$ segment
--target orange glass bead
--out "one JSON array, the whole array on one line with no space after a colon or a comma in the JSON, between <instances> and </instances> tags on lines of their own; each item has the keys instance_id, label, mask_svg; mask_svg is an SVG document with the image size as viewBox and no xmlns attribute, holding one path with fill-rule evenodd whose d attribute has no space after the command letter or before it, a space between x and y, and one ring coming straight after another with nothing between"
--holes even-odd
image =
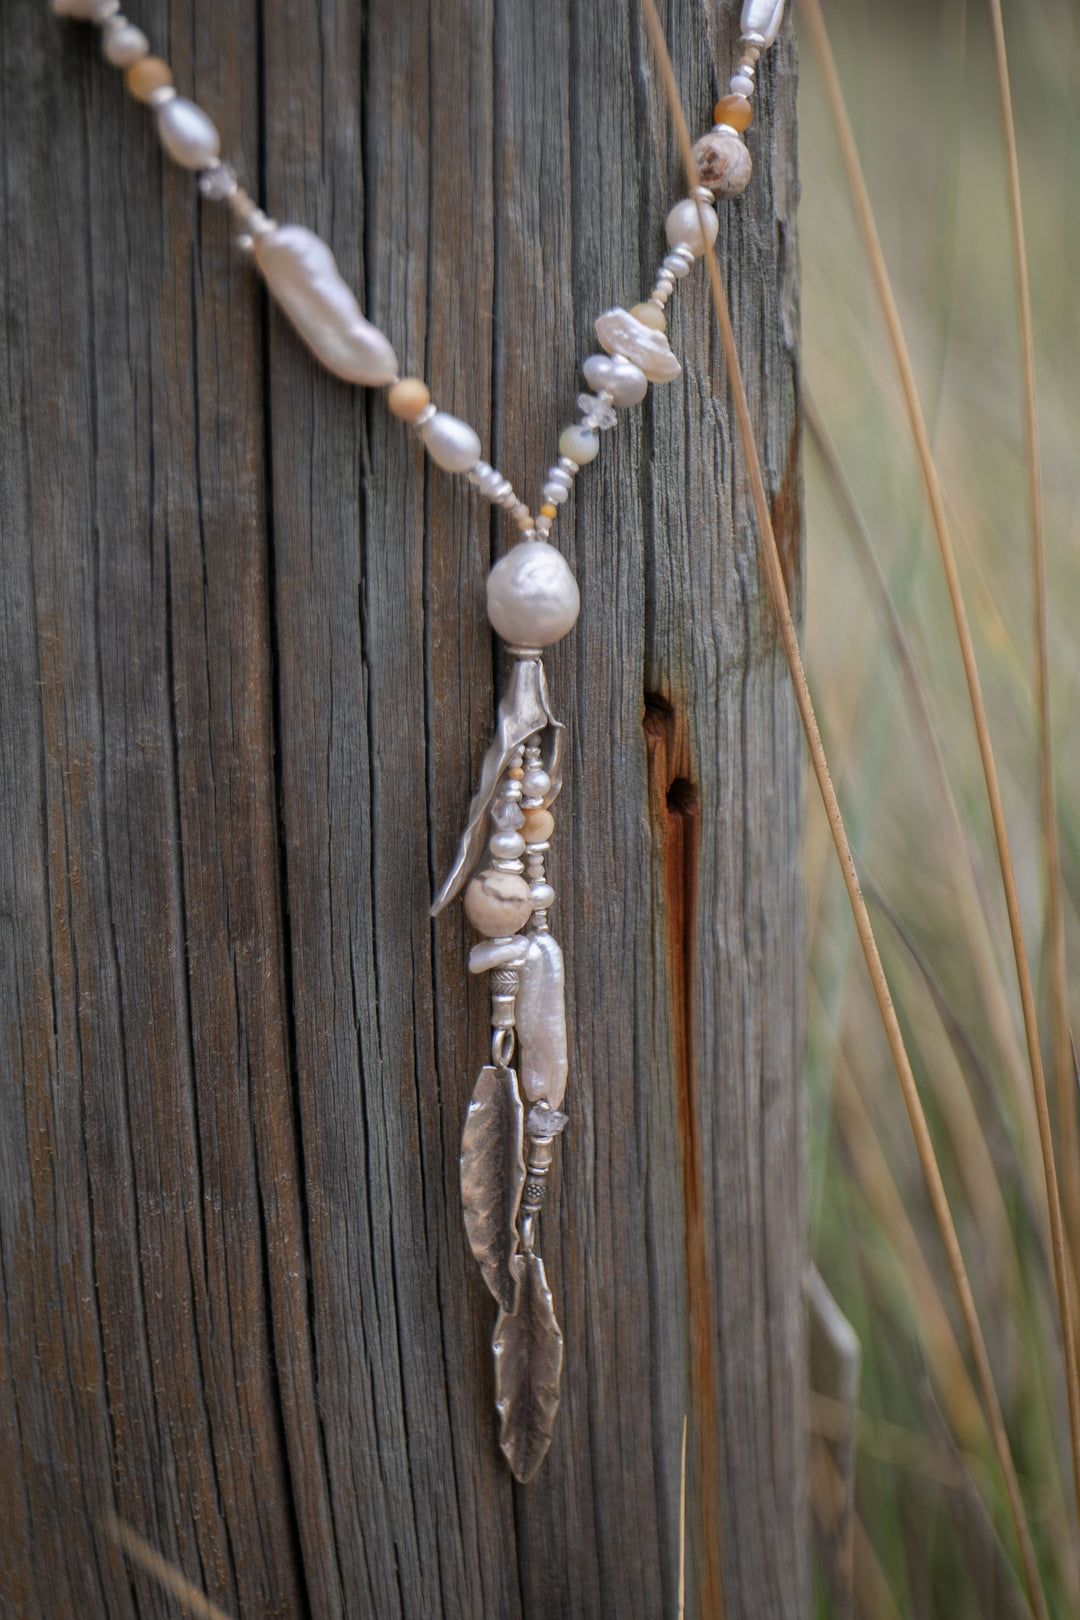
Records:
<instances>
[{"instance_id":1,"label":"orange glass bead","mask_svg":"<svg viewBox=\"0 0 1080 1620\"><path fill-rule=\"evenodd\" d=\"M718 124L727 124L740 133L745 132L750 126L753 114L751 103L747 97L739 94L731 94L723 97L718 101L714 109L714 122Z\"/></svg>"},{"instance_id":2,"label":"orange glass bead","mask_svg":"<svg viewBox=\"0 0 1080 1620\"><path fill-rule=\"evenodd\" d=\"M171 68L163 59L152 55L143 57L130 65L125 72L124 78L126 88L133 98L146 103L155 91L173 84L173 76Z\"/></svg>"},{"instance_id":3,"label":"orange glass bead","mask_svg":"<svg viewBox=\"0 0 1080 1620\"><path fill-rule=\"evenodd\" d=\"M554 519L557 515L557 508L554 503L546 502L540 508L540 515L549 518Z\"/></svg>"}]
</instances>

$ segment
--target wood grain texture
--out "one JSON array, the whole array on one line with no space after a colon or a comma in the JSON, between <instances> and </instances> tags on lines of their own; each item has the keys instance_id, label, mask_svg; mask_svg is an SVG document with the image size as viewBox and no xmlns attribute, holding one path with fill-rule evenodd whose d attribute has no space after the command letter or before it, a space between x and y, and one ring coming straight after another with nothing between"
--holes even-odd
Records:
<instances>
[{"instance_id":1,"label":"wood grain texture","mask_svg":"<svg viewBox=\"0 0 1080 1620\"><path fill-rule=\"evenodd\" d=\"M0 308L0 986L7 1037L0 1056L0 1610L21 1620L123 1620L179 1611L106 1531L112 1511L231 1616L670 1617L677 1607L681 1435L688 1415L687 1614L768 1617L808 1613L810 1584L803 1470L802 912L797 871L800 737L766 598L703 277L680 285L670 331L686 372L610 435L558 527L583 591L580 627L550 658L553 703L572 733L554 862L573 1028L569 1109L543 1251L567 1350L556 1438L537 1481L516 1488L498 1454L489 1345L495 1309L467 1252L457 1198L460 1125L486 1045L485 989L465 972L467 931L458 906L432 926L426 910L465 817L502 674L483 612L483 575L507 535L462 482L434 471L381 404L319 372L231 247L227 219L162 159L148 118L99 59L93 31L16 0L0 9ZM532 501L574 401L595 314L647 290L679 166L635 7L592 0L145 1L137 19L222 129L228 152L273 213L324 233L368 313ZM723 261L791 587L800 588L793 42L788 29L762 72L750 193L722 211ZM734 5L671 0L665 21L692 126L702 127L732 57Z\"/></svg>"}]
</instances>

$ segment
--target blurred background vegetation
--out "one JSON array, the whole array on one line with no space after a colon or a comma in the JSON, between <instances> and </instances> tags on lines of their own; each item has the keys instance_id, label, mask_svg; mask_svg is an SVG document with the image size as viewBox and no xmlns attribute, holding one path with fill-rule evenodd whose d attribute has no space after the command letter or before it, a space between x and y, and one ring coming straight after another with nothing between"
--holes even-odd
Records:
<instances>
[{"instance_id":1,"label":"blurred background vegetation","mask_svg":"<svg viewBox=\"0 0 1080 1620\"><path fill-rule=\"evenodd\" d=\"M1059 1325L1046 1231L1046 1200L1007 922L963 669L910 431L813 52L803 29L800 97L805 384L836 453L833 464L807 432L807 665L826 744L975 1290L1052 1614L1080 1615L1080 1569ZM1034 658L1032 565L1019 319L1003 143L988 6L984 0L825 0L824 12L942 475L1001 776L1039 1010L1055 1131L1060 1131L1050 1024ZM811 960L808 1066L813 1259L861 1342L850 1575L856 1614L960 1617L1028 1614L1007 1506L971 1380L955 1298L819 801L808 787L805 865ZM1028 239L1042 432L1050 661L1070 985L1080 980L1080 389L1076 383L1080 345L1080 7L1075 0L1006 0L1004 7ZM848 1611L831 1513L841 1493L845 1408L826 1390L813 1399L813 1494L819 1530L819 1614ZM978 881L945 806L918 712L922 700L933 718ZM882 585L916 662L921 699L890 631Z\"/></svg>"}]
</instances>

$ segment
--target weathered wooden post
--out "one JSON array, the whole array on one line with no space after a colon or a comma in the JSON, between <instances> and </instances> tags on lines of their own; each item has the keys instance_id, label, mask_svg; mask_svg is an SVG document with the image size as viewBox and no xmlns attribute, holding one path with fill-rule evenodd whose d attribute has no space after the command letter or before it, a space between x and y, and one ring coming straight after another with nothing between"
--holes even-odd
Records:
<instances>
[{"instance_id":1,"label":"weathered wooden post","mask_svg":"<svg viewBox=\"0 0 1080 1620\"><path fill-rule=\"evenodd\" d=\"M808 1613L799 1079L803 996L798 727L771 621L704 277L681 289L670 329L685 375L612 434L560 533L582 584L582 619L553 657L552 683L571 734L569 816L552 860L567 879L559 924L572 974L571 1123L555 1189L552 1283L567 1341L562 1414L541 1475L515 1487L495 1447L488 1348L494 1312L465 1250L457 1198L458 1136L488 1021L459 912L428 922L432 882L449 857L488 733L497 681L482 581L504 533L462 485L434 472L381 404L318 371L230 245L228 223L161 154L144 114L97 59L93 35L24 0L0 10L3 380L0 398L0 985L7 1033L0 1062L0 1558L5 1612L26 1620L175 1614L160 1577L141 1566L126 1526L230 1616L675 1616L684 1420L686 1614L767 1617ZM596 311L640 295L682 177L637 10L629 0L378 0L265 7L247 0L144 0L137 20L210 112L274 214L321 230L366 307L446 405L490 426L489 444L518 486L534 487L575 394ZM794 50L787 30L761 71L751 190L721 211L721 252L792 592L800 591ZM738 26L735 5L679 0L664 18L692 127L706 123Z\"/></svg>"}]
</instances>

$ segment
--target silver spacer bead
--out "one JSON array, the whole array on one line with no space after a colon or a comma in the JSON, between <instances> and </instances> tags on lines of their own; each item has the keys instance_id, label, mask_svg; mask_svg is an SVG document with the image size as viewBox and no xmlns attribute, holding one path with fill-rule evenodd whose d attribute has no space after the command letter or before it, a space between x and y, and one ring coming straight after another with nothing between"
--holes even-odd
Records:
<instances>
[{"instance_id":1,"label":"silver spacer bead","mask_svg":"<svg viewBox=\"0 0 1080 1620\"><path fill-rule=\"evenodd\" d=\"M690 191L690 196L695 200L711 206L715 200L711 191L706 186L696 186Z\"/></svg>"},{"instance_id":2,"label":"silver spacer bead","mask_svg":"<svg viewBox=\"0 0 1080 1620\"><path fill-rule=\"evenodd\" d=\"M571 477L576 476L580 469L579 464L569 457L560 455L558 463L559 468L569 473Z\"/></svg>"},{"instance_id":3,"label":"silver spacer bead","mask_svg":"<svg viewBox=\"0 0 1080 1620\"><path fill-rule=\"evenodd\" d=\"M147 103L153 110L157 110L178 97L174 85L163 85L153 90L147 98Z\"/></svg>"},{"instance_id":4,"label":"silver spacer bead","mask_svg":"<svg viewBox=\"0 0 1080 1620\"><path fill-rule=\"evenodd\" d=\"M419 430L437 414L437 408L433 403L429 401L413 421L411 425L414 430Z\"/></svg>"}]
</instances>

